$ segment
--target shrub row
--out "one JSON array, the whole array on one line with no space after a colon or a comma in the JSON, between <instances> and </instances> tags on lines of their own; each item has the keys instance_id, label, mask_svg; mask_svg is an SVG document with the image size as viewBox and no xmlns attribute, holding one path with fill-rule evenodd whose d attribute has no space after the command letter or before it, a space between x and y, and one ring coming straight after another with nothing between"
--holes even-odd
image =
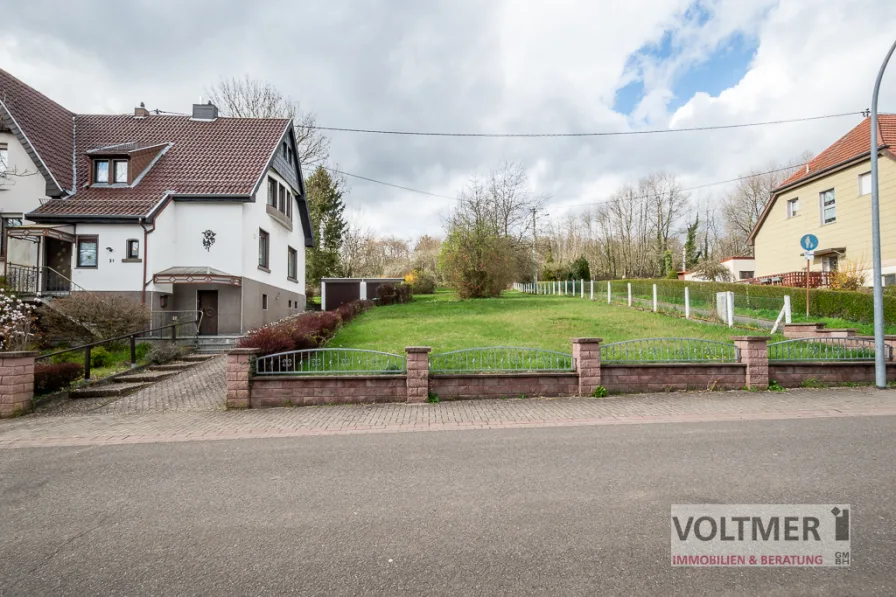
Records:
<instances>
[{"instance_id":1,"label":"shrub row","mask_svg":"<svg viewBox=\"0 0 896 597\"><path fill-rule=\"evenodd\" d=\"M36 362L34 370L34 388L36 393L40 394L54 392L68 386L73 382L83 376L84 372L83 366L77 363L66 362L58 363L54 363Z\"/></svg>"},{"instance_id":2,"label":"shrub row","mask_svg":"<svg viewBox=\"0 0 896 597\"><path fill-rule=\"evenodd\" d=\"M266 355L289 351L316 348L321 346L332 337L341 323L349 321L357 315L367 310L374 304L370 301L354 301L343 305L334 311L318 312L308 312L273 323L253 331L239 342L238 346L242 348L255 348L260 350L262 355Z\"/></svg>"},{"instance_id":3,"label":"shrub row","mask_svg":"<svg viewBox=\"0 0 896 597\"><path fill-rule=\"evenodd\" d=\"M873 297L871 293L850 291L837 291L818 289L811 289L810 294L810 311L813 316L837 318L864 323L873 323ZM624 280L624 282L640 282L656 284L658 289L665 288L682 293L685 286L713 292L723 292L732 291L737 294L756 297L782 298L789 293L794 301L805 294L805 289L778 286L712 282L700 282L660 279L648 280ZM887 324L896 324L896 296L884 296L884 319Z\"/></svg>"}]
</instances>

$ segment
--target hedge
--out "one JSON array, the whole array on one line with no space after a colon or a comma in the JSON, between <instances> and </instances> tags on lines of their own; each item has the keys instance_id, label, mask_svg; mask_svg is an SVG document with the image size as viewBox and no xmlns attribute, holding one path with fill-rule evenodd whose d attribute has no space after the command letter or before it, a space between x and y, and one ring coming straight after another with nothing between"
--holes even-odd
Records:
<instances>
[{"instance_id":1,"label":"hedge","mask_svg":"<svg viewBox=\"0 0 896 597\"><path fill-rule=\"evenodd\" d=\"M848 291L837 291L818 289L809 289L811 316L837 318L864 323L873 323L873 297L871 293ZM683 293L684 287L698 288L705 291L716 292L732 291L740 295L783 299L786 294L791 296L794 309L798 309L804 298L805 288L764 285L658 279L628 279L614 281L623 283L636 282L656 284L658 289L665 288ZM889 325L896 324L896 297L884 295L884 322Z\"/></svg>"}]
</instances>

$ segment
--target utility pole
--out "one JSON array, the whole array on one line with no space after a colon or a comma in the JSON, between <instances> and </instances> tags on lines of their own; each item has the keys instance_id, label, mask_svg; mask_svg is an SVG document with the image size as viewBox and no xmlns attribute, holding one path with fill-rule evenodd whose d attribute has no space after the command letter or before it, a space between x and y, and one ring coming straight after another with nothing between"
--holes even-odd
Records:
<instances>
[{"instance_id":1,"label":"utility pole","mask_svg":"<svg viewBox=\"0 0 896 597\"><path fill-rule=\"evenodd\" d=\"M534 272L533 273L533 279L537 285L538 276L537 275L538 271L537 256L536 248L537 242L536 213L537 209L532 207L533 235L533 240L532 255Z\"/></svg>"},{"instance_id":2,"label":"utility pole","mask_svg":"<svg viewBox=\"0 0 896 597\"><path fill-rule=\"evenodd\" d=\"M877 136L878 130L878 99L881 82L888 63L896 48L896 42L894 42L881 65L873 90L870 121L870 156L871 160L872 212L873 279L873 304L875 348L875 379L877 387L883 389L887 387L887 380L885 355L882 271L880 236L879 191L878 184L878 158L879 148Z\"/></svg>"}]
</instances>

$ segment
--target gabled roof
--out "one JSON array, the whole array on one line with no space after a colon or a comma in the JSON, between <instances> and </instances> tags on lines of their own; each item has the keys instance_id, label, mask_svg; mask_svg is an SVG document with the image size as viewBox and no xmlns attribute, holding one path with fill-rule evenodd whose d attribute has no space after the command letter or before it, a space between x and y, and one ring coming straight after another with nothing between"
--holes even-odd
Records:
<instances>
[{"instance_id":1,"label":"gabled roof","mask_svg":"<svg viewBox=\"0 0 896 597\"><path fill-rule=\"evenodd\" d=\"M870 118L865 118L862 122L809 162L807 166L796 172L775 189L776 192L833 167L849 162L866 154L870 154ZM896 114L880 114L878 120L878 146L896 145Z\"/></svg>"},{"instance_id":2,"label":"gabled roof","mask_svg":"<svg viewBox=\"0 0 896 597\"><path fill-rule=\"evenodd\" d=\"M57 196L73 189L73 156L74 114L0 68L0 117L17 137L47 181L47 195Z\"/></svg>"},{"instance_id":3,"label":"gabled roof","mask_svg":"<svg viewBox=\"0 0 896 597\"><path fill-rule=\"evenodd\" d=\"M748 242L752 242L774 204L779 194L846 166L861 159L870 157L870 118L866 118L843 136L774 189L770 199L765 206L748 238ZM878 114L877 146L890 156L889 147L896 145L896 114Z\"/></svg>"},{"instance_id":4,"label":"gabled roof","mask_svg":"<svg viewBox=\"0 0 896 597\"><path fill-rule=\"evenodd\" d=\"M139 119L129 115L77 115L77 142L79 147L98 149L100 154L114 153L123 154L136 150L167 145L167 150L134 187L112 188L86 185L89 179L92 153L85 151L76 154L78 187L73 196L51 200L29 214L28 218L40 220L42 216L97 215L107 217L147 216L165 196L189 195L231 197L249 200L254 188L291 124L289 119L219 118L213 121L196 121L187 116L155 115Z\"/></svg>"}]
</instances>

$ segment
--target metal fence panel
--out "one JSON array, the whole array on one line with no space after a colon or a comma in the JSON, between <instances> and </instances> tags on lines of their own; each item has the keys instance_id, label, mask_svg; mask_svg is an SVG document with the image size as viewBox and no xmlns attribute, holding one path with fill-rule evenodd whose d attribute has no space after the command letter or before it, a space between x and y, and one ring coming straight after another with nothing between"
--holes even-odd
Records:
<instances>
[{"instance_id":1,"label":"metal fence panel","mask_svg":"<svg viewBox=\"0 0 896 597\"><path fill-rule=\"evenodd\" d=\"M739 350L732 344L716 341L688 338L645 338L601 345L601 363L678 363L701 362L737 362L739 358Z\"/></svg>"},{"instance_id":2,"label":"metal fence panel","mask_svg":"<svg viewBox=\"0 0 896 597\"><path fill-rule=\"evenodd\" d=\"M402 355L370 350L341 348L318 348L284 352L257 358L255 365L255 375L352 375L381 374L400 374L406 372L406 358Z\"/></svg>"},{"instance_id":3,"label":"metal fence panel","mask_svg":"<svg viewBox=\"0 0 896 597\"><path fill-rule=\"evenodd\" d=\"M568 353L525 347L505 347L501 346L466 349L430 355L429 363L430 371L436 373L511 372L539 371L554 372L566 372L574 370L572 355Z\"/></svg>"},{"instance_id":4,"label":"metal fence panel","mask_svg":"<svg viewBox=\"0 0 896 597\"><path fill-rule=\"evenodd\" d=\"M823 337L808 337L777 342L768 344L769 360L782 361L875 361L875 348L873 338L867 338L845 337L841 338ZM885 346L885 360L890 360L892 350L890 346Z\"/></svg>"}]
</instances>

